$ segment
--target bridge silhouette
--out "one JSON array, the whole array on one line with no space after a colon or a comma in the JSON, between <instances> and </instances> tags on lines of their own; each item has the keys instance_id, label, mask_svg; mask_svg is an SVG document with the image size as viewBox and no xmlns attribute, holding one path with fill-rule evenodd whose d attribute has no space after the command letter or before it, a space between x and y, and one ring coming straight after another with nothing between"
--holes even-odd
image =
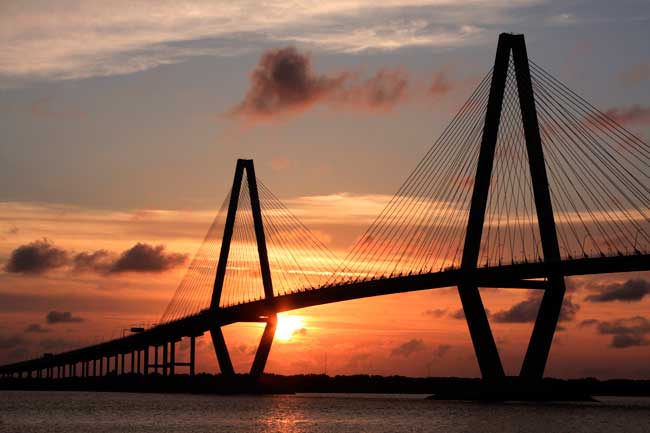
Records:
<instances>
[{"instance_id":1,"label":"bridge silhouette","mask_svg":"<svg viewBox=\"0 0 650 433\"><path fill-rule=\"evenodd\" d=\"M650 147L528 58L523 35L501 34L499 38L494 65L372 225L359 237L344 260L336 260L323 243L256 176L252 160L237 160L232 189L157 326L111 341L0 367L3 377L86 377L129 372L147 375L154 371L173 376L179 367L189 367L190 376L195 374L195 337L210 333L222 375L235 374L221 327L238 322L266 323L250 372L253 379L262 375L273 342L278 312L368 297L457 286L481 374L485 379L496 380L506 377L478 288L519 288L540 290L543 294L520 374L521 379L542 379L565 297L565 277L650 270ZM189 362L176 361L176 342L190 338Z\"/></svg>"}]
</instances>

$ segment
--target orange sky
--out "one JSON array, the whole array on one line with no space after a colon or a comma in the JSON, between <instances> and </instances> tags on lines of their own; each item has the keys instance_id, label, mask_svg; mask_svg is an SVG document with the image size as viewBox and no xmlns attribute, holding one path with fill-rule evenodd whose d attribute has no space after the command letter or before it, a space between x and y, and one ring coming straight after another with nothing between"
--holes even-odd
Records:
<instances>
[{"instance_id":1,"label":"orange sky","mask_svg":"<svg viewBox=\"0 0 650 433\"><path fill-rule=\"evenodd\" d=\"M275 340L266 371L286 374L305 373L351 374L356 373L454 376L477 376L478 372L465 321L454 317L461 307L455 288L448 288L339 303L290 312L285 316L298 316L303 325L287 341ZM132 272L108 274L80 273L64 266L40 274L30 275L5 272L0 274L2 309L3 362L64 350L120 336L123 328L141 324L149 326L157 321L183 275L185 265L158 272ZM20 229L0 238L0 249L5 260L14 249L37 239L47 238L56 247L74 253L103 249L119 252L133 247L133 239L146 240L150 245L164 244L167 252L194 254L215 211L149 211L119 212L55 206L6 203L2 205L2 225L20 224ZM570 279L568 297L580 307L556 336L547 373L554 376L648 377L647 360L649 347L645 345L622 348L611 348L611 335L599 334L595 328L582 322L590 319L613 320L646 315L650 301L648 297L633 303L612 302L606 303L583 302L584 297L610 282L624 282L632 276L623 274ZM384 198L380 197L331 196L289 199L295 212L316 227L327 244L339 257L345 253L344 244L349 244L361 233ZM505 367L511 375L519 371L532 323L498 323L493 320L492 325ZM249 367L262 327L257 324L235 324L224 329L236 370L243 372ZM505 311L528 298L526 290L482 289L485 304L492 314ZM203 371L217 372L217 364L209 337L199 339L198 368ZM46 316L49 311L68 312L82 320L47 323ZM319 202L339 209L330 221L322 206L310 206ZM186 356L186 342L179 347L180 357ZM39 325L39 331L25 332L30 325ZM20 340L9 348L13 336Z\"/></svg>"}]
</instances>

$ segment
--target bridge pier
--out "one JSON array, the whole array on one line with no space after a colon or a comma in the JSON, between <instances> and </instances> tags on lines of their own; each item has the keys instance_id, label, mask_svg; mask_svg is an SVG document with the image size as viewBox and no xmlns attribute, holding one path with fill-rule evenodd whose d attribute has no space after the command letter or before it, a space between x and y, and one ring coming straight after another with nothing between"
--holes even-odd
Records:
<instances>
[{"instance_id":1,"label":"bridge pier","mask_svg":"<svg viewBox=\"0 0 650 433\"><path fill-rule=\"evenodd\" d=\"M146 345L143 351L143 358L144 356L143 365L143 372L144 376L148 376L149 372L149 347L150 346Z\"/></svg>"},{"instance_id":2,"label":"bridge pier","mask_svg":"<svg viewBox=\"0 0 650 433\"><path fill-rule=\"evenodd\" d=\"M195 336L191 336L190 339L190 363L189 372L190 376L194 376L195 374Z\"/></svg>"}]
</instances>

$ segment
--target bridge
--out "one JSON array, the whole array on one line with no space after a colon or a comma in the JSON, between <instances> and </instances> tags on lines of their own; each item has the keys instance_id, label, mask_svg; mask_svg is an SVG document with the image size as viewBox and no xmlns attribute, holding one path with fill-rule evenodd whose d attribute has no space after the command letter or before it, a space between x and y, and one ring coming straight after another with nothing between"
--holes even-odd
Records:
<instances>
[{"instance_id":1,"label":"bridge","mask_svg":"<svg viewBox=\"0 0 650 433\"><path fill-rule=\"evenodd\" d=\"M188 367L190 375L195 375L195 338L210 333L222 375L235 375L221 327L238 322L266 323L249 375L256 379L262 374L273 342L278 312L368 297L457 286L481 374L485 379L496 380L506 377L478 288L524 288L544 292L520 373L524 380L542 379L565 296L565 277L650 270L650 147L528 58L523 35L501 34L499 38L494 65L370 227L359 237L343 261L335 259L324 244L256 176L252 160L237 160L232 188L158 325L127 336L82 348L0 367L2 377L86 377L129 373L174 375L179 367ZM189 361L177 362L176 343L189 337Z\"/></svg>"}]
</instances>

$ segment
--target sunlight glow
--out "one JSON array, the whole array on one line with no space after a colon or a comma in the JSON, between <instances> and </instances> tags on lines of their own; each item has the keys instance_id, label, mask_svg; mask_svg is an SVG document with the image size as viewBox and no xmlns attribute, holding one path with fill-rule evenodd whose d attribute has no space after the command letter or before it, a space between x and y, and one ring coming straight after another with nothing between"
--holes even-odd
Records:
<instances>
[{"instance_id":1,"label":"sunlight glow","mask_svg":"<svg viewBox=\"0 0 650 433\"><path fill-rule=\"evenodd\" d=\"M299 316L279 315L275 335L276 340L287 342L291 340L297 335L303 334L306 332L304 316Z\"/></svg>"}]
</instances>

